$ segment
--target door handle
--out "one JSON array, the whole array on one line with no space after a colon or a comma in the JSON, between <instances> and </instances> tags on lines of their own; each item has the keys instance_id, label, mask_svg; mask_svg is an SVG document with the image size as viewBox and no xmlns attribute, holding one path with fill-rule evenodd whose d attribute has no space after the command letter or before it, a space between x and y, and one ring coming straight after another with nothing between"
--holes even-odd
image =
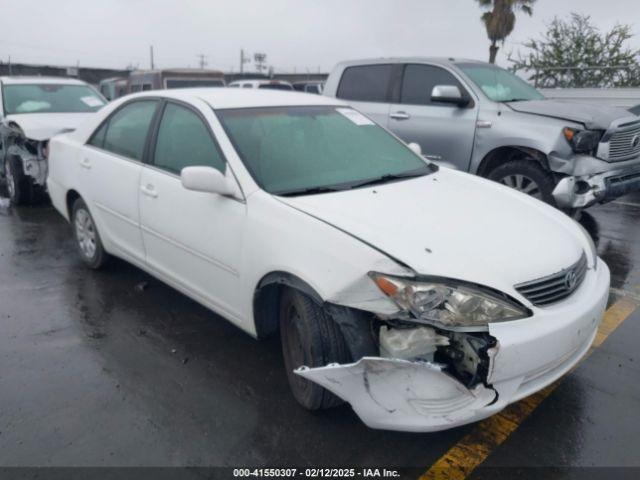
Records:
<instances>
[{"instance_id":1,"label":"door handle","mask_svg":"<svg viewBox=\"0 0 640 480\"><path fill-rule=\"evenodd\" d=\"M153 185L149 184L145 185L147 186L142 186L141 189L142 194L143 194L152 198L157 198L158 194Z\"/></svg>"},{"instance_id":2,"label":"door handle","mask_svg":"<svg viewBox=\"0 0 640 480\"><path fill-rule=\"evenodd\" d=\"M81 167L82 167L86 169L91 169L91 163L89 159L87 158L83 158L80 162Z\"/></svg>"},{"instance_id":3,"label":"door handle","mask_svg":"<svg viewBox=\"0 0 640 480\"><path fill-rule=\"evenodd\" d=\"M406 120L411 118L411 116L405 112L403 111L398 111L400 112L395 112L390 114L390 118L397 120Z\"/></svg>"}]
</instances>

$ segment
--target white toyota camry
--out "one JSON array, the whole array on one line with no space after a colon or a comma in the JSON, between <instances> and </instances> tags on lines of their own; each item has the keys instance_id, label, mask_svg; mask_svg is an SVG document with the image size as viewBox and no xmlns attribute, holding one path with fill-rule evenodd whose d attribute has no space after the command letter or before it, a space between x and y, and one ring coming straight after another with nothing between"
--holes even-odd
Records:
<instances>
[{"instance_id":1,"label":"white toyota camry","mask_svg":"<svg viewBox=\"0 0 640 480\"><path fill-rule=\"evenodd\" d=\"M81 259L91 268L100 268L111 255L127 260L183 292L258 338L280 332L288 380L295 399L307 409L321 409L346 401L366 424L375 428L432 432L482 419L553 382L578 362L592 343L608 297L609 273L586 232L574 221L538 200L484 179L435 166L367 117L334 99L290 92L222 89L195 89L140 93L111 103L74 132L56 137L50 143L49 193L56 208L71 223Z\"/></svg>"}]
</instances>

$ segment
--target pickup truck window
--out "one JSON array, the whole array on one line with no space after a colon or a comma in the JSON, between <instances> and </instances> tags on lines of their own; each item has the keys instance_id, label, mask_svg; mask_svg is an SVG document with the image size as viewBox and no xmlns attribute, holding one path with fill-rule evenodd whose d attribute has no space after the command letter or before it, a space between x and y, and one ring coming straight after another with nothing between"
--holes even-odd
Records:
<instances>
[{"instance_id":1,"label":"pickup truck window","mask_svg":"<svg viewBox=\"0 0 640 480\"><path fill-rule=\"evenodd\" d=\"M465 63L458 63L457 65L484 93L489 99L498 102L503 102L537 100L544 99L544 96L533 87L514 74L501 68L485 64Z\"/></svg>"},{"instance_id":2,"label":"pickup truck window","mask_svg":"<svg viewBox=\"0 0 640 480\"><path fill-rule=\"evenodd\" d=\"M430 65L416 64L407 64L404 70L401 92L401 103L405 104L422 105L434 105L454 107L451 103L431 102L431 95L433 88L438 85L450 85L457 86L463 94L466 90L458 80L449 72L442 68Z\"/></svg>"},{"instance_id":3,"label":"pickup truck window","mask_svg":"<svg viewBox=\"0 0 640 480\"><path fill-rule=\"evenodd\" d=\"M216 112L242 160L258 184L267 192L279 195L300 195L348 189L376 183L382 183L430 174L434 169L399 140L358 112L347 107L310 106L306 107L278 107L217 110Z\"/></svg>"},{"instance_id":4,"label":"pickup truck window","mask_svg":"<svg viewBox=\"0 0 640 480\"><path fill-rule=\"evenodd\" d=\"M385 64L383 65L370 65L349 67L344 70L337 92L337 97L343 99L367 102L386 102L392 69L392 65Z\"/></svg>"}]
</instances>

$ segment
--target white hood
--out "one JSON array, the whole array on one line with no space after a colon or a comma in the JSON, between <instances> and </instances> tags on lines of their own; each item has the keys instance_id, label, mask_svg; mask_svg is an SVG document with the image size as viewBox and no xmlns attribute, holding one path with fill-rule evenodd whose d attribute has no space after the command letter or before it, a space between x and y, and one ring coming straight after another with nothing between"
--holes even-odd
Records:
<instances>
[{"instance_id":1,"label":"white hood","mask_svg":"<svg viewBox=\"0 0 640 480\"><path fill-rule=\"evenodd\" d=\"M13 114L6 116L4 120L5 123L16 123L22 130L27 138L38 141L48 140L53 136L59 133L74 130L91 116L93 112L85 113L43 113Z\"/></svg>"},{"instance_id":2,"label":"white hood","mask_svg":"<svg viewBox=\"0 0 640 480\"><path fill-rule=\"evenodd\" d=\"M420 274L442 276L464 280L496 288L506 292L513 291L513 285L552 274L572 265L588 247L587 240L573 221L560 212L545 204L501 185L477 177L441 168L437 173L419 178L341 192L306 196L280 198L287 204L320 219L373 246L407 265Z\"/></svg>"}]
</instances>

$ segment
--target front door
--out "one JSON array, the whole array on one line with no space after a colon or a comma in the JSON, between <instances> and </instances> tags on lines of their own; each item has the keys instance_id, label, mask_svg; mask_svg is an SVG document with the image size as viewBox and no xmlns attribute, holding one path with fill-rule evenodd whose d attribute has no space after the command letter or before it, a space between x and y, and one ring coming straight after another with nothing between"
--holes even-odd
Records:
<instances>
[{"instance_id":1,"label":"front door","mask_svg":"<svg viewBox=\"0 0 640 480\"><path fill-rule=\"evenodd\" d=\"M140 186L140 204L141 226L149 266L202 302L226 316L239 318L239 266L242 241L241 235L246 215L246 205L236 199L214 194L187 190L181 185L180 173L182 168L190 166L209 166L224 172L229 168L202 113L183 104L168 102L164 108L151 154L151 164L143 167Z\"/></svg>"},{"instance_id":2,"label":"front door","mask_svg":"<svg viewBox=\"0 0 640 480\"><path fill-rule=\"evenodd\" d=\"M440 67L422 64L405 64L400 94L399 103L390 105L388 128L408 143L413 142L420 144L423 154L431 160L448 162L463 171L468 171L472 154L478 110L476 102L471 101L468 106L461 107L454 104L431 101L431 93L435 85L453 85L458 87L464 95L469 95L463 85L448 71Z\"/></svg>"}]
</instances>

